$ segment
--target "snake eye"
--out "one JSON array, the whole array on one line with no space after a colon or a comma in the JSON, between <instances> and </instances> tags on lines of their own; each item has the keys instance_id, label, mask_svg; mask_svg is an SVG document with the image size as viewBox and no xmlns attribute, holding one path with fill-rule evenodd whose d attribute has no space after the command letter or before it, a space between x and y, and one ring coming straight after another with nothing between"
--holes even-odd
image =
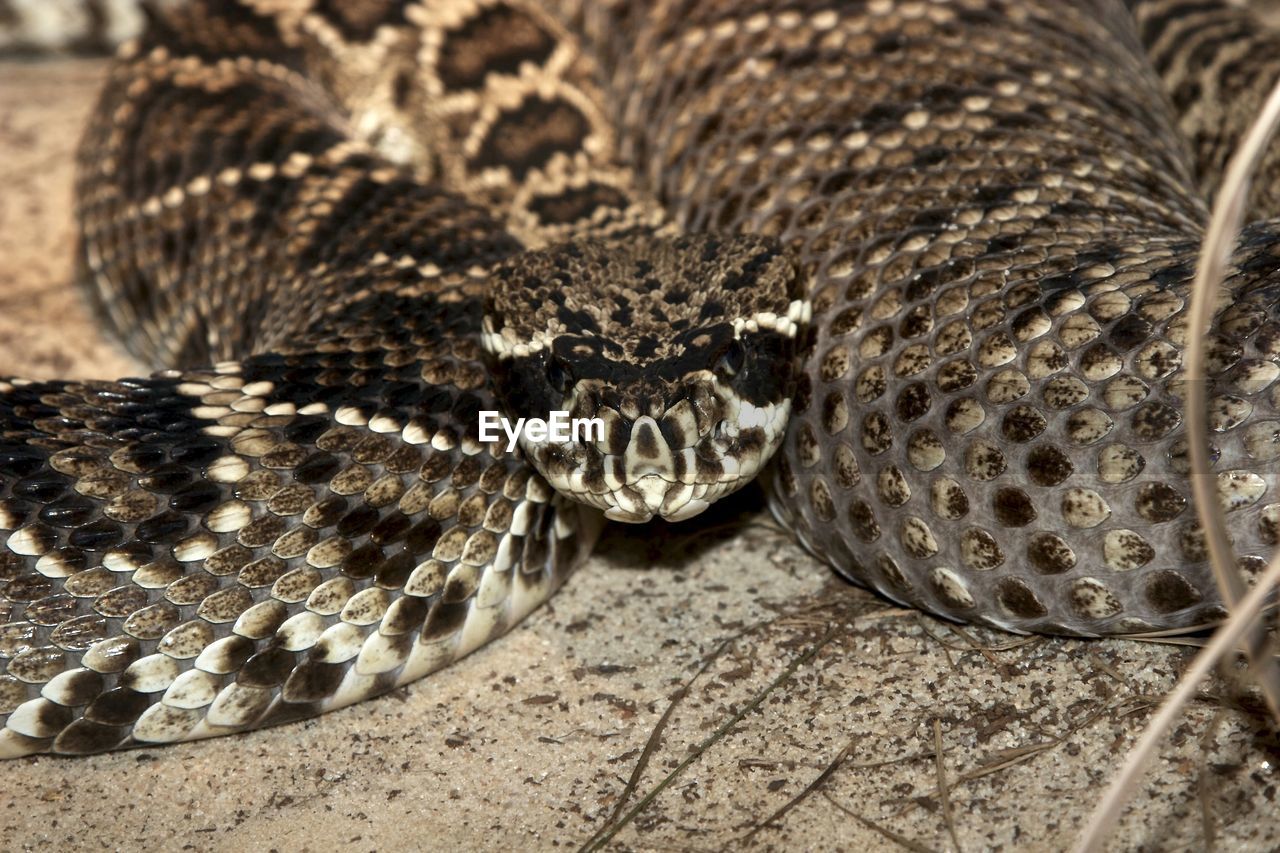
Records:
<instances>
[{"instance_id":1,"label":"snake eye","mask_svg":"<svg viewBox=\"0 0 1280 853\"><path fill-rule=\"evenodd\" d=\"M743 368L745 361L745 348L740 340L735 339L719 357L714 369L717 374L725 378L733 377Z\"/></svg>"},{"instance_id":2,"label":"snake eye","mask_svg":"<svg viewBox=\"0 0 1280 853\"><path fill-rule=\"evenodd\" d=\"M565 364L556 356L550 354L546 366L546 378L552 389L561 394L566 393L573 383L573 377Z\"/></svg>"}]
</instances>

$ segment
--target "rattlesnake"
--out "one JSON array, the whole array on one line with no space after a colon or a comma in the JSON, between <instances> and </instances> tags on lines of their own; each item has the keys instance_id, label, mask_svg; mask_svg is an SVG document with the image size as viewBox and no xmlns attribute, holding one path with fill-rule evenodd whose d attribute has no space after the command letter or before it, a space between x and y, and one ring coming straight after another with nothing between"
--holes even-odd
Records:
<instances>
[{"instance_id":1,"label":"rattlesnake","mask_svg":"<svg viewBox=\"0 0 1280 853\"><path fill-rule=\"evenodd\" d=\"M1229 6L1159 2L804 2L355 2L245 2L166 6L139 40L122 48L81 147L78 195L83 280L105 323L159 374L116 382L0 382L0 617L0 755L88 752L211 736L318 714L419 678L503 632L552 593L591 546L602 519L687 518L764 470L774 513L809 549L852 579L935 614L1023 631L1104 634L1199 626L1222 613L1190 502L1179 390L1187 294L1208 191L1272 73L1245 74L1280 38ZM1246 230L1211 336L1212 423L1218 487L1243 569L1251 572L1280 537L1274 458L1280 453L1275 226L1261 219ZM557 406L606 422L598 443L525 442L517 454L477 439L480 410L538 416ZM1260 217L1274 206L1266 191L1253 200Z\"/></svg>"}]
</instances>

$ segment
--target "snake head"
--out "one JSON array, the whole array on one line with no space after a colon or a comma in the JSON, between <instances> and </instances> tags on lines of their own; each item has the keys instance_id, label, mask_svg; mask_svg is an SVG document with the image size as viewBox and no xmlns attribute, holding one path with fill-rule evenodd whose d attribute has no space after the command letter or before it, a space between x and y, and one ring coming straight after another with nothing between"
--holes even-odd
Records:
<instances>
[{"instance_id":1,"label":"snake head","mask_svg":"<svg viewBox=\"0 0 1280 853\"><path fill-rule=\"evenodd\" d=\"M517 440L524 454L557 492L604 510L609 519L634 522L687 519L753 479L782 442L796 379L796 345L810 312L795 265L775 242L758 236L687 235L672 237L631 235L619 240L579 241L522 253L498 269L485 303L483 344L508 425L549 421L553 429L522 429Z\"/></svg>"}]
</instances>

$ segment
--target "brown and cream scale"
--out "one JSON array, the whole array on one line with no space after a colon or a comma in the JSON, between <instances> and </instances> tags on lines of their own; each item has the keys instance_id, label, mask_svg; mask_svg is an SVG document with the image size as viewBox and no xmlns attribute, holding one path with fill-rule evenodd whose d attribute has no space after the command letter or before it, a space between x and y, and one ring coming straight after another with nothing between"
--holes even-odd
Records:
<instances>
[{"instance_id":1,"label":"brown and cream scale","mask_svg":"<svg viewBox=\"0 0 1280 853\"><path fill-rule=\"evenodd\" d=\"M552 593L591 547L603 519L687 518L763 472L775 513L803 544L847 577L935 614L1017 630L1094 635L1199 627L1222 614L1190 492L1182 407L1189 285L1210 194L1226 158L1275 75L1280 37L1236 7L1203 3L1193 26L1168 0L768 2L256 2L174 4L120 51L82 144L77 187L82 278L104 324L159 373L115 382L0 382L0 755L90 752L210 736L322 713L419 678L505 631ZM1208 341L1214 472L1242 569L1254 573L1280 538L1276 459L1280 454L1280 249L1272 216L1278 157L1270 157ZM556 408L607 422L599 441L526 441L515 452L478 440L479 411L534 418ZM1260 73L1246 76L1219 56L1249 57Z\"/></svg>"}]
</instances>

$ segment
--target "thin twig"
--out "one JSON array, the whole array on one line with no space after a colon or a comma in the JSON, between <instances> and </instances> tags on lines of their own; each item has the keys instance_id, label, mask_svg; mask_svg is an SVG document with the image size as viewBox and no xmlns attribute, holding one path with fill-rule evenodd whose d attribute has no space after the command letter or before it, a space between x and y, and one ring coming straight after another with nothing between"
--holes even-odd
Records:
<instances>
[{"instance_id":1,"label":"thin twig","mask_svg":"<svg viewBox=\"0 0 1280 853\"><path fill-rule=\"evenodd\" d=\"M1191 472L1190 480L1200 524L1204 530L1211 566L1223 599L1231 615L1194 660L1143 733L1089 819L1076 851L1098 851L1134 792L1139 777L1174 718L1199 687L1200 682L1237 641L1242 637L1259 686L1274 718L1280 721L1280 671L1273 656L1266 652L1266 632L1260 624L1266 601L1280 577L1280 552L1247 595L1235 561L1217 485L1208 457L1208 415L1205 347L1217 296L1240 234L1249 199L1251 178L1280 122L1280 85L1278 81L1228 164L1201 247L1188 315L1188 345L1186 351L1186 396L1185 415Z\"/></svg>"},{"instance_id":2,"label":"thin twig","mask_svg":"<svg viewBox=\"0 0 1280 853\"><path fill-rule=\"evenodd\" d=\"M986 654L1015 650L1030 645L1043 644L1047 638L1042 635L1032 635L1020 637L1004 643L983 644L970 634L960 629L958 625L946 624L947 628L965 640L968 645L963 646L946 640L928 628L919 611L905 610L905 614L915 616L921 631L944 648L959 652L975 651L984 654L991 663L1000 663Z\"/></svg>"},{"instance_id":3,"label":"thin twig","mask_svg":"<svg viewBox=\"0 0 1280 853\"><path fill-rule=\"evenodd\" d=\"M847 758L852 751L854 744L852 740L839 751L835 757L817 777L802 791L777 810L765 820L756 825L750 832L737 842L734 846L743 847L759 832L779 820L795 807L814 793L829 779Z\"/></svg>"},{"instance_id":4,"label":"thin twig","mask_svg":"<svg viewBox=\"0 0 1280 853\"><path fill-rule=\"evenodd\" d=\"M687 695L692 686L729 647L738 640L772 622L761 622L723 640L710 655L706 656L701 666L690 678L685 681L671 698L661 717L652 730L627 782L612 812L601 828L583 846L590 847L608 828L616 823L623 809L638 786L639 780L661 741L661 734L665 729L675 709Z\"/></svg>"},{"instance_id":5,"label":"thin twig","mask_svg":"<svg viewBox=\"0 0 1280 853\"><path fill-rule=\"evenodd\" d=\"M1191 472L1190 479L1198 517L1205 535L1211 566L1227 610L1231 611L1245 595L1245 584L1238 571L1222 505L1209 458L1207 382L1205 367L1207 337L1218 292L1225 279L1226 268L1241 233L1253 176L1280 122L1280 80L1273 87L1260 115L1255 119L1228 164L1201 247L1188 314L1189 327L1186 354L1186 391L1185 415ZM1280 721L1280 671L1264 652L1265 632L1252 626L1245 640L1259 685L1274 718Z\"/></svg>"},{"instance_id":6,"label":"thin twig","mask_svg":"<svg viewBox=\"0 0 1280 853\"><path fill-rule=\"evenodd\" d=\"M1130 686L1128 680L1119 671L1090 651L1086 656L1093 665L1117 682L1127 687Z\"/></svg>"},{"instance_id":7,"label":"thin twig","mask_svg":"<svg viewBox=\"0 0 1280 853\"><path fill-rule=\"evenodd\" d=\"M1212 853L1216 845L1216 829L1212 806L1212 794L1208 756L1212 739L1224 717L1223 709L1218 709L1210 720L1200 741L1201 759L1199 771L1198 790L1201 813L1202 830L1204 835L1204 849Z\"/></svg>"},{"instance_id":8,"label":"thin twig","mask_svg":"<svg viewBox=\"0 0 1280 853\"><path fill-rule=\"evenodd\" d=\"M746 705L734 714L690 752L688 756L647 794L620 820L597 837L589 841L580 848L580 853L588 853L600 849L637 816L690 765L731 730L744 718L759 707L774 690L791 679L798 669L817 655L841 630L841 625L832 625L821 638L804 653L792 661L782 673Z\"/></svg>"},{"instance_id":9,"label":"thin twig","mask_svg":"<svg viewBox=\"0 0 1280 853\"><path fill-rule=\"evenodd\" d=\"M963 639L970 646L973 651L976 651L986 659L988 663L994 666L998 666L1000 662L990 650L978 643L976 639L957 625L951 625L952 632Z\"/></svg>"},{"instance_id":10,"label":"thin twig","mask_svg":"<svg viewBox=\"0 0 1280 853\"><path fill-rule=\"evenodd\" d=\"M935 763L938 782L938 789L944 821L951 837L957 853L962 853L962 847L959 841L951 810L943 756L942 737L940 721L937 717L933 721L933 727L935 754Z\"/></svg>"},{"instance_id":11,"label":"thin twig","mask_svg":"<svg viewBox=\"0 0 1280 853\"><path fill-rule=\"evenodd\" d=\"M836 808L874 831L879 833L888 839L915 853L934 853L933 849L899 834L874 822L867 818L854 812L831 797L825 790L821 795Z\"/></svg>"},{"instance_id":12,"label":"thin twig","mask_svg":"<svg viewBox=\"0 0 1280 853\"><path fill-rule=\"evenodd\" d=\"M1144 731L1138 743L1129 753L1125 763L1116 775L1091 816L1075 849L1081 853L1101 850L1103 841L1116 824L1136 785L1137 780L1164 734L1184 705L1195 695L1200 683L1226 652L1230 651L1239 638L1248 631L1271 591L1280 579L1280 553L1278 551L1253 588L1206 647L1200 651Z\"/></svg>"},{"instance_id":13,"label":"thin twig","mask_svg":"<svg viewBox=\"0 0 1280 853\"><path fill-rule=\"evenodd\" d=\"M974 780L1025 762L1045 751L1060 745L1060 740L1049 740L1034 745L1008 750L1009 756L998 761L976 768L957 777L956 782L966 782Z\"/></svg>"}]
</instances>

